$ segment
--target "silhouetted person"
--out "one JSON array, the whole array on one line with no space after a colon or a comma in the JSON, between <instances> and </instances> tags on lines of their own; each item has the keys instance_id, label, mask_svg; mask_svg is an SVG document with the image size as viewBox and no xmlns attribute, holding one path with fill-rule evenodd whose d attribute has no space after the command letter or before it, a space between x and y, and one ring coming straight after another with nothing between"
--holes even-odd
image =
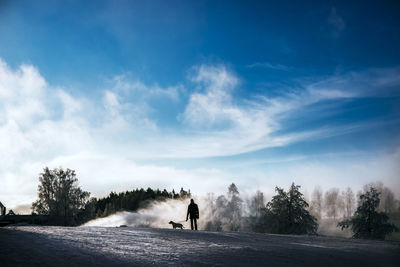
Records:
<instances>
[{"instance_id":1,"label":"silhouetted person","mask_svg":"<svg viewBox=\"0 0 400 267\"><path fill-rule=\"evenodd\" d=\"M199 210L197 204L195 204L193 199L192 198L188 207L186 222L187 221L190 214L191 228L193 230L197 230L197 219L199 219Z\"/></svg>"}]
</instances>

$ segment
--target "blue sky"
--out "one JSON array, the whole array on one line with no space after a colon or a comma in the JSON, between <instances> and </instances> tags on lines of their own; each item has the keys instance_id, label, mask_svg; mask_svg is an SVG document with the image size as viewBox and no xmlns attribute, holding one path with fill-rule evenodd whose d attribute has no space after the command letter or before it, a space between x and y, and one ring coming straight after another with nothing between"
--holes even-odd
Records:
<instances>
[{"instance_id":1,"label":"blue sky","mask_svg":"<svg viewBox=\"0 0 400 267\"><path fill-rule=\"evenodd\" d=\"M0 181L7 186L3 194L10 206L28 204L35 199L38 176L44 166L56 167L61 166L76 169L82 186L97 197L112 191L145 186L174 188L188 187L199 196L209 191L224 192L230 182L236 182L245 193L260 189L271 195L275 185L288 186L293 180L310 193L317 183L324 188L352 186L356 190L366 183L380 180L399 193L400 131L400 5L394 1L319 1L256 2L236 1L0 1L0 140L1 156Z\"/></svg>"}]
</instances>

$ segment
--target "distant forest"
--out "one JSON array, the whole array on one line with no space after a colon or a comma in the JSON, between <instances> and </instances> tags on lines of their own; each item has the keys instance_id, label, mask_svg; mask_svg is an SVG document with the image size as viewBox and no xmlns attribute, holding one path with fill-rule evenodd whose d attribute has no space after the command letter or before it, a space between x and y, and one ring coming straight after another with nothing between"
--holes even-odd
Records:
<instances>
[{"instance_id":1,"label":"distant forest","mask_svg":"<svg viewBox=\"0 0 400 267\"><path fill-rule=\"evenodd\" d=\"M93 219L104 217L115 213L119 211L136 211L141 208L144 208L153 201L162 201L168 199L184 199L191 196L190 190L186 192L182 187L178 194L173 189L171 193L165 189L161 191L158 189L154 190L150 188L146 190L140 189L118 193L111 192L106 198L90 198L90 193L83 191L78 185L78 181L74 170L58 168L51 170L46 167L39 177L38 198L32 205L33 214L46 215L49 217L48 224L70 226L80 225Z\"/></svg>"},{"instance_id":2,"label":"distant forest","mask_svg":"<svg viewBox=\"0 0 400 267\"><path fill-rule=\"evenodd\" d=\"M169 199L185 199L191 197L190 189L187 191L181 188L178 194L173 189L170 193L166 189L162 190L157 189L155 190L148 188L147 190L141 189L135 189L135 190L118 193L111 192L106 198L92 198L88 201L80 214L78 221L78 225L90 220L98 218L105 217L120 211L136 211L141 208L144 208L153 201L163 201Z\"/></svg>"},{"instance_id":3,"label":"distant forest","mask_svg":"<svg viewBox=\"0 0 400 267\"><path fill-rule=\"evenodd\" d=\"M374 183L366 185L355 195L350 187L342 191L336 188L332 188L324 193L321 188L317 186L312 193L311 197L303 195L300 190L300 186L293 183L287 191L279 187L275 188L275 195L267 203L262 192L258 191L251 197L242 198L236 185L232 183L229 187L226 195L216 196L210 193L203 204L202 219L205 223L204 230L215 231L248 231L283 234L332 234L332 230L340 233L340 229L352 233L352 237L361 238L382 239L397 231L400 223L400 201L395 198L393 192L381 183ZM170 199L185 199L191 197L191 193L181 188L179 192L155 189L139 189L118 193L111 192L106 198L90 198L90 193L83 191L79 186L74 170L58 168L51 170L46 167L39 177L38 200L32 204L32 209L36 214L47 215L49 224L70 226L82 224L90 220L108 216L120 211L135 211L146 207L154 201L162 201Z\"/></svg>"}]
</instances>

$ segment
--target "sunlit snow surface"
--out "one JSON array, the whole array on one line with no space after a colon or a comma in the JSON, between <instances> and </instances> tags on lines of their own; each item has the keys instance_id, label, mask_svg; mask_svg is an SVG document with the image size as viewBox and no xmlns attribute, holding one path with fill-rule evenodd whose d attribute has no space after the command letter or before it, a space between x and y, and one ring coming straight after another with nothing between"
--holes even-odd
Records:
<instances>
[{"instance_id":1,"label":"sunlit snow surface","mask_svg":"<svg viewBox=\"0 0 400 267\"><path fill-rule=\"evenodd\" d=\"M22 265L37 266L54 266L79 265L83 266L140 265L195 265L221 265L296 266L399 266L400 260L400 244L395 242L367 241L341 238L306 236L289 236L246 233L217 233L200 231L123 227L42 227L20 226L0 228L0 259L5 259L6 266L18 266Z\"/></svg>"}]
</instances>

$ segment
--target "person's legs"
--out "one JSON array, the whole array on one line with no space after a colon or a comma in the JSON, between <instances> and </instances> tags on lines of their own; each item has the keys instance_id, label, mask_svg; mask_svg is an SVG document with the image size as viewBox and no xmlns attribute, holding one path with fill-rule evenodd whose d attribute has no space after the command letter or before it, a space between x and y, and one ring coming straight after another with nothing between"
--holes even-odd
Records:
<instances>
[{"instance_id":1,"label":"person's legs","mask_svg":"<svg viewBox=\"0 0 400 267\"><path fill-rule=\"evenodd\" d=\"M195 228L196 232L198 230L197 227L197 219L195 218L194 220Z\"/></svg>"},{"instance_id":2,"label":"person's legs","mask_svg":"<svg viewBox=\"0 0 400 267\"><path fill-rule=\"evenodd\" d=\"M195 219L191 218L190 217L191 226L191 230L194 230L193 221Z\"/></svg>"}]
</instances>

